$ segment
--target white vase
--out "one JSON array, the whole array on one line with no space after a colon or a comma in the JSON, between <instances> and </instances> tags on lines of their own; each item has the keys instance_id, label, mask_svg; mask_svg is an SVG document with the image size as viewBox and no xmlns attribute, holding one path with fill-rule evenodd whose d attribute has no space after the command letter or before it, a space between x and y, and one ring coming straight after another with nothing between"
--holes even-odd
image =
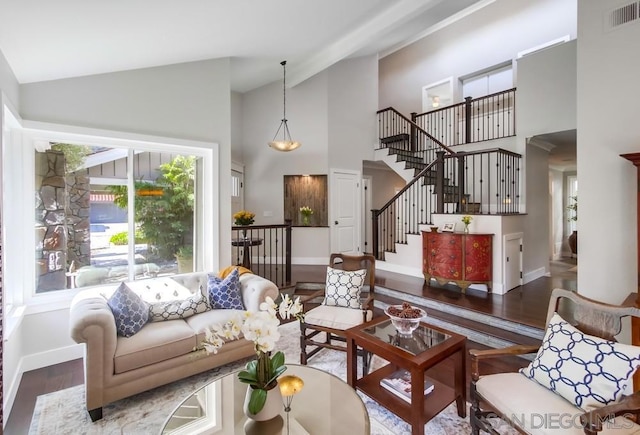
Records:
<instances>
[{"instance_id":1,"label":"white vase","mask_svg":"<svg viewBox=\"0 0 640 435\"><path fill-rule=\"evenodd\" d=\"M264 421L272 419L280 414L284 407L281 393L278 384L275 387L267 391L267 397L264 406L257 414L253 414L249 411L248 407L252 391L252 387L248 385L243 408L246 416L251 419L257 421Z\"/></svg>"}]
</instances>

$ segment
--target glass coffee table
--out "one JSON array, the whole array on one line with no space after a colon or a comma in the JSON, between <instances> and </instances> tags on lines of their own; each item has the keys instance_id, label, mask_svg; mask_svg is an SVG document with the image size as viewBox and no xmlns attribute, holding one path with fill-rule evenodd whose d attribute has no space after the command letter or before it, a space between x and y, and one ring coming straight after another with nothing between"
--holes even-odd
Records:
<instances>
[{"instance_id":1,"label":"glass coffee table","mask_svg":"<svg viewBox=\"0 0 640 435\"><path fill-rule=\"evenodd\" d=\"M466 417L466 337L426 323L421 322L418 328L409 336L400 335L391 323L388 317L380 317L346 331L347 345L347 381L354 389L358 389L407 422L412 426L412 434L424 434L424 424L455 401L457 406L458 415L462 418ZM411 385L410 402L382 387L381 381L401 368L409 372ZM365 352L377 355L390 363L358 379L357 366L357 348L362 348ZM452 361L454 370L452 382L447 385L429 377L429 371L446 360ZM433 391L425 395L425 378L432 382L434 386Z\"/></svg>"},{"instance_id":2,"label":"glass coffee table","mask_svg":"<svg viewBox=\"0 0 640 435\"><path fill-rule=\"evenodd\" d=\"M290 413L285 413L284 406L279 416L267 422L256 422L247 418L242 410L248 385L239 381L235 372L216 379L194 392L175 408L164 424L161 433L174 435L219 433L224 434L258 434L262 435L279 434L346 433L350 435L370 434L369 416L364 404L356 392L345 382L333 375L315 368L288 363L285 375L296 375L304 380L304 388L293 397Z\"/></svg>"}]
</instances>

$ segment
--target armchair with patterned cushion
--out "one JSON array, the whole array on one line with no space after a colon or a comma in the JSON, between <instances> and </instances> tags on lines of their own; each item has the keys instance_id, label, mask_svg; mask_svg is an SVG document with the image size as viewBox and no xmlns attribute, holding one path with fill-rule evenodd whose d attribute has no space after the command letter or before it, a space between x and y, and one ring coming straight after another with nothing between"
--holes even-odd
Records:
<instances>
[{"instance_id":1,"label":"armchair with patterned cushion","mask_svg":"<svg viewBox=\"0 0 640 435\"><path fill-rule=\"evenodd\" d=\"M545 335L540 348L529 346L513 346L502 349L470 350L472 377L470 389L471 405L470 421L473 435L482 431L494 434L502 433L507 425L524 434L623 434L640 433L640 425L636 424L640 411L640 392L633 392L633 376L640 363L640 347L617 342L616 338L621 332L624 318L640 317L640 309L630 306L609 305L583 297L576 293L561 289L554 289L549 304ZM537 353L530 364L518 372L481 375L479 362L494 358L526 354Z\"/></svg>"},{"instance_id":2,"label":"armchair with patterned cushion","mask_svg":"<svg viewBox=\"0 0 640 435\"><path fill-rule=\"evenodd\" d=\"M335 253L330 256L324 291L320 292L318 296L324 296L322 304L310 310L305 312L305 320L300 323L301 333L300 341L301 345L300 361L303 366L307 364L308 359L324 348L328 348L346 352L346 347L338 343L345 342L345 330L372 319L373 315L373 302L375 282L375 258L371 255L354 256ZM363 363L363 371L368 372L368 359L365 355Z\"/></svg>"}]
</instances>

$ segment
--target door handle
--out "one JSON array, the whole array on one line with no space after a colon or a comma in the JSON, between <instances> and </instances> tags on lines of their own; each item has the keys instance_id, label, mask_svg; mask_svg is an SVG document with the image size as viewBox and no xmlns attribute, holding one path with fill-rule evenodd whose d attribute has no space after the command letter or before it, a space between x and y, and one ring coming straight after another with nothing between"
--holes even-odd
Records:
<instances>
[{"instance_id":1,"label":"door handle","mask_svg":"<svg viewBox=\"0 0 640 435\"><path fill-rule=\"evenodd\" d=\"M338 225L338 221L337 220L333 222L335 223L333 224Z\"/></svg>"}]
</instances>

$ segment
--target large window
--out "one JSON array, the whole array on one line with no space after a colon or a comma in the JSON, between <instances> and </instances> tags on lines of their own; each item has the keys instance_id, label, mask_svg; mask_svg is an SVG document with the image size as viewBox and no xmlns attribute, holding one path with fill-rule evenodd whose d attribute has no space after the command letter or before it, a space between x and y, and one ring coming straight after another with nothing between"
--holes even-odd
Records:
<instances>
[{"instance_id":1,"label":"large window","mask_svg":"<svg viewBox=\"0 0 640 435\"><path fill-rule=\"evenodd\" d=\"M4 188L2 194L4 266L4 283L5 307L12 303L16 313L35 312L66 308L74 294L82 288L105 285L116 286L118 282L189 271L215 270L219 265L219 240L218 147L215 143L155 137L33 122L17 123L3 132L2 168Z\"/></svg>"},{"instance_id":2,"label":"large window","mask_svg":"<svg viewBox=\"0 0 640 435\"><path fill-rule=\"evenodd\" d=\"M195 215L195 179L197 175L198 158L192 155L130 149L51 142L35 151L36 279L36 293L104 284L193 271Z\"/></svg>"}]
</instances>

